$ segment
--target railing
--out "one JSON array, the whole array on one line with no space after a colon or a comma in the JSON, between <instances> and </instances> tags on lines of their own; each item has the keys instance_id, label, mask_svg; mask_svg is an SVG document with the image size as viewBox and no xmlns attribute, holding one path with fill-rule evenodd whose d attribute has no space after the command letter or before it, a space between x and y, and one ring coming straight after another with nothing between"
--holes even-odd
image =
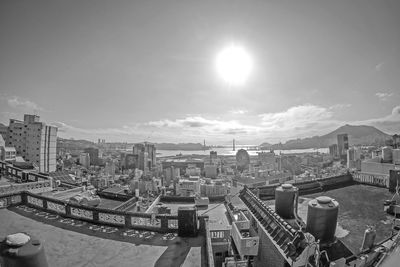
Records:
<instances>
[{"instance_id":1,"label":"railing","mask_svg":"<svg viewBox=\"0 0 400 267\"><path fill-rule=\"evenodd\" d=\"M8 175L14 177L23 181L28 181L33 182L44 181L49 180L52 184L52 178L48 176L41 174L33 172L31 172L28 170L24 170L14 166L13 165L3 161L0 161L0 172L6 175Z\"/></svg>"},{"instance_id":2,"label":"railing","mask_svg":"<svg viewBox=\"0 0 400 267\"><path fill-rule=\"evenodd\" d=\"M4 208L10 206L22 204L52 213L55 213L59 215L94 223L144 230L160 232L177 232L178 228L178 217L177 215L146 213L136 213L112 210L89 207L66 203L64 201L37 195L27 191L0 195L0 207Z\"/></svg>"},{"instance_id":3,"label":"railing","mask_svg":"<svg viewBox=\"0 0 400 267\"><path fill-rule=\"evenodd\" d=\"M347 172L347 174L335 176L324 178L319 178L315 180L296 182L292 184L297 187L299 191L299 195L311 194L326 190L330 190L345 186L354 184L354 180L351 174ZM278 184L276 185L271 185L255 188L254 192L258 190L259 194L262 199L273 199L275 196L275 189L280 185Z\"/></svg>"},{"instance_id":4,"label":"railing","mask_svg":"<svg viewBox=\"0 0 400 267\"><path fill-rule=\"evenodd\" d=\"M204 221L205 225L206 239L206 250L208 265L210 267L214 267L214 260L212 246L211 240L211 236L210 232L208 219L205 219Z\"/></svg>"},{"instance_id":5,"label":"railing","mask_svg":"<svg viewBox=\"0 0 400 267\"><path fill-rule=\"evenodd\" d=\"M50 180L46 180L44 181L32 182L19 184L15 183L7 185L0 186L0 194L15 193L23 191L30 191L38 193L41 192L46 192L52 190L52 184Z\"/></svg>"},{"instance_id":6,"label":"railing","mask_svg":"<svg viewBox=\"0 0 400 267\"><path fill-rule=\"evenodd\" d=\"M358 173L354 173L353 176L354 181L359 182L357 183L371 185L380 187L389 188L389 175L375 174L364 173L356 172Z\"/></svg>"},{"instance_id":7,"label":"railing","mask_svg":"<svg viewBox=\"0 0 400 267\"><path fill-rule=\"evenodd\" d=\"M126 201L122 203L113 209L114 210L122 211L129 210L127 209L135 205L137 201L136 197L135 196Z\"/></svg>"}]
</instances>

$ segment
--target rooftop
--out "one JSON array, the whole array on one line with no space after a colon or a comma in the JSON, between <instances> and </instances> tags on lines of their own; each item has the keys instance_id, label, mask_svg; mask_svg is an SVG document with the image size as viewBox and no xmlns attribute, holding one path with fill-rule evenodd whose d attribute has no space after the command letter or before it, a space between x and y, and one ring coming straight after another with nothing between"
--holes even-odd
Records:
<instances>
[{"instance_id":1,"label":"rooftop","mask_svg":"<svg viewBox=\"0 0 400 267\"><path fill-rule=\"evenodd\" d=\"M388 189L375 187L366 185L353 185L325 192L316 193L316 194L305 195L299 198L299 203L298 212L300 217L306 222L307 214L307 206L309 201L319 196L328 196L339 202L339 207L338 226L336 230L336 235L353 253L357 253L363 241L364 232L368 225L376 226L376 243L390 236L392 226L391 221L392 217L387 214L383 210L383 201L387 199L391 199L392 194L388 192ZM273 207L274 200L266 202Z\"/></svg>"},{"instance_id":2,"label":"rooftop","mask_svg":"<svg viewBox=\"0 0 400 267\"><path fill-rule=\"evenodd\" d=\"M94 229L99 226L75 220L75 224L68 223L71 219L51 217L47 219L41 215L41 211L22 206L0 210L0 237L4 237L9 234L19 232L26 232L44 242L46 255L49 266L132 266L133 261L135 266L205 266L204 238L200 236L196 238L184 238L176 237L172 240L163 240L164 234L146 232L150 239L145 239L143 231L136 235L133 230L111 227L104 227L99 231ZM80 223L85 225L79 227ZM127 236L128 230L130 236Z\"/></svg>"}]
</instances>

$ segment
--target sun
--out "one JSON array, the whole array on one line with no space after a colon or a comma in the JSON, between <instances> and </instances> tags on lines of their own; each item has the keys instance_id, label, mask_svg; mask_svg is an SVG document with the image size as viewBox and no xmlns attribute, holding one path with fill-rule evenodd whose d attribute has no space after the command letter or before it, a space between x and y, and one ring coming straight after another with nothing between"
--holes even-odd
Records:
<instances>
[{"instance_id":1,"label":"sun","mask_svg":"<svg viewBox=\"0 0 400 267\"><path fill-rule=\"evenodd\" d=\"M216 68L219 75L222 79L230 85L236 86L239 85L243 85L246 81L252 70L253 64L251 57L243 47L233 44L231 44L219 52L216 58Z\"/></svg>"}]
</instances>

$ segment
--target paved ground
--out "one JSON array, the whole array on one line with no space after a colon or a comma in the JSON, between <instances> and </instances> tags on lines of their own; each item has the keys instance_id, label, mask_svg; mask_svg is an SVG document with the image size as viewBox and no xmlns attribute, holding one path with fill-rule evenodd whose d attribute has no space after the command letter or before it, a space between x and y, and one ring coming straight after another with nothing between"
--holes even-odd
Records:
<instances>
[{"instance_id":1,"label":"paved ground","mask_svg":"<svg viewBox=\"0 0 400 267\"><path fill-rule=\"evenodd\" d=\"M118 206L122 204L123 202L124 201L113 200L111 199L101 198L101 201L99 205L97 206L98 208L113 209Z\"/></svg>"},{"instance_id":2,"label":"paved ground","mask_svg":"<svg viewBox=\"0 0 400 267\"><path fill-rule=\"evenodd\" d=\"M45 220L39 213L35 211L31 212L30 218L20 215L28 212L20 208L12 208L15 212L5 209L0 209L0 237L4 237L8 234L22 231L30 234L45 242L45 249L49 265L58 267L67 266L151 266L163 267L166 266L170 267L177 266L205 266L204 247L204 237L192 238L181 238L177 237L171 241L163 241L160 234L156 234L152 239L141 242L142 238L136 237L123 236L122 230L112 233L104 233L100 231L88 230L89 227L81 227L73 226L60 222L60 218L53 220L53 225L41 222ZM71 231L66 229L76 229L76 231Z\"/></svg>"}]
</instances>

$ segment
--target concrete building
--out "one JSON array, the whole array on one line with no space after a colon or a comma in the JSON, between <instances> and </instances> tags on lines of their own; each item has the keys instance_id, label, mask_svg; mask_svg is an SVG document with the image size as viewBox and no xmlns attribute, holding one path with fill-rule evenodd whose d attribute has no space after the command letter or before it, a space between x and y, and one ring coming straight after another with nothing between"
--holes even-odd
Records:
<instances>
[{"instance_id":1,"label":"concrete building","mask_svg":"<svg viewBox=\"0 0 400 267\"><path fill-rule=\"evenodd\" d=\"M210 163L213 164L217 164L218 162L218 160L217 151L210 151Z\"/></svg>"},{"instance_id":2,"label":"concrete building","mask_svg":"<svg viewBox=\"0 0 400 267\"><path fill-rule=\"evenodd\" d=\"M190 165L186 168L185 173L186 175L193 176L200 176L201 174L201 169L197 167L195 166L197 165L192 165L188 164Z\"/></svg>"},{"instance_id":3,"label":"concrete building","mask_svg":"<svg viewBox=\"0 0 400 267\"><path fill-rule=\"evenodd\" d=\"M330 145L329 148L329 153L331 157L336 158L338 155L338 145L336 144L332 144L334 145Z\"/></svg>"},{"instance_id":4,"label":"concrete building","mask_svg":"<svg viewBox=\"0 0 400 267\"><path fill-rule=\"evenodd\" d=\"M167 187L168 187L173 183L174 179L179 179L180 175L180 169L178 168L174 168L174 166L172 166L170 167L165 169L164 172L164 176L163 185Z\"/></svg>"},{"instance_id":5,"label":"concrete building","mask_svg":"<svg viewBox=\"0 0 400 267\"><path fill-rule=\"evenodd\" d=\"M0 137L0 159L1 161L14 162L16 161L16 151L14 147L6 147L6 144L1 134Z\"/></svg>"},{"instance_id":6,"label":"concrete building","mask_svg":"<svg viewBox=\"0 0 400 267\"><path fill-rule=\"evenodd\" d=\"M195 165L193 166L195 166L201 170L205 169L204 168L204 161L199 159L167 159L161 162L162 168L163 170L172 166L174 166L174 168L179 168L181 174L185 173L187 167Z\"/></svg>"},{"instance_id":7,"label":"concrete building","mask_svg":"<svg viewBox=\"0 0 400 267\"><path fill-rule=\"evenodd\" d=\"M26 161L38 166L40 172L51 172L56 170L56 155L57 133L57 128L52 126L48 126L44 123L39 121L40 117L36 115L32 115L24 114L24 121L14 120L16 119L10 119L7 136L6 145L9 146L15 147L17 154L21 156Z\"/></svg>"},{"instance_id":8,"label":"concrete building","mask_svg":"<svg viewBox=\"0 0 400 267\"><path fill-rule=\"evenodd\" d=\"M137 165L136 167L145 172L146 175L150 170L151 170L156 167L156 148L154 144L146 142L142 143L138 143L134 145L133 150L133 154L137 156Z\"/></svg>"},{"instance_id":9,"label":"concrete building","mask_svg":"<svg viewBox=\"0 0 400 267\"><path fill-rule=\"evenodd\" d=\"M392 136L392 138L393 148L398 149L400 149L400 135L396 134Z\"/></svg>"},{"instance_id":10,"label":"concrete building","mask_svg":"<svg viewBox=\"0 0 400 267\"><path fill-rule=\"evenodd\" d=\"M361 168L361 160L360 158L361 154L361 150L357 147L352 147L348 149L347 154L347 168L351 169L355 169L360 170Z\"/></svg>"},{"instance_id":11,"label":"concrete building","mask_svg":"<svg viewBox=\"0 0 400 267\"><path fill-rule=\"evenodd\" d=\"M275 154L272 150L271 152L262 152L258 153L258 161L261 169L266 170L275 170L277 166L276 161Z\"/></svg>"},{"instance_id":12,"label":"concrete building","mask_svg":"<svg viewBox=\"0 0 400 267\"><path fill-rule=\"evenodd\" d=\"M99 161L99 150L100 149L91 147L92 148L86 148L85 147L84 152L89 154L90 160L90 165L98 165Z\"/></svg>"},{"instance_id":13,"label":"concrete building","mask_svg":"<svg viewBox=\"0 0 400 267\"><path fill-rule=\"evenodd\" d=\"M349 147L349 145L348 134L344 133L345 134L339 134L337 135L338 147L338 154L340 157L347 156L347 151Z\"/></svg>"},{"instance_id":14,"label":"concrete building","mask_svg":"<svg viewBox=\"0 0 400 267\"><path fill-rule=\"evenodd\" d=\"M220 182L219 183L215 183L203 184L200 185L200 196L204 197L221 196L228 195L230 192L230 187Z\"/></svg>"},{"instance_id":15,"label":"concrete building","mask_svg":"<svg viewBox=\"0 0 400 267\"><path fill-rule=\"evenodd\" d=\"M0 123L0 137L1 135L3 139L6 140L8 131L8 127Z\"/></svg>"},{"instance_id":16,"label":"concrete building","mask_svg":"<svg viewBox=\"0 0 400 267\"><path fill-rule=\"evenodd\" d=\"M218 173L217 172L217 165L211 164L206 164L204 168L205 172L205 177L208 178L213 178L213 179L217 178Z\"/></svg>"},{"instance_id":17,"label":"concrete building","mask_svg":"<svg viewBox=\"0 0 400 267\"><path fill-rule=\"evenodd\" d=\"M176 189L176 194L182 196L194 196L199 193L200 187L200 182L199 177L192 177L188 179L180 179Z\"/></svg>"},{"instance_id":18,"label":"concrete building","mask_svg":"<svg viewBox=\"0 0 400 267\"><path fill-rule=\"evenodd\" d=\"M88 168L90 167L91 159L90 155L88 154L90 153L81 153L79 158L79 162L83 167Z\"/></svg>"}]
</instances>

